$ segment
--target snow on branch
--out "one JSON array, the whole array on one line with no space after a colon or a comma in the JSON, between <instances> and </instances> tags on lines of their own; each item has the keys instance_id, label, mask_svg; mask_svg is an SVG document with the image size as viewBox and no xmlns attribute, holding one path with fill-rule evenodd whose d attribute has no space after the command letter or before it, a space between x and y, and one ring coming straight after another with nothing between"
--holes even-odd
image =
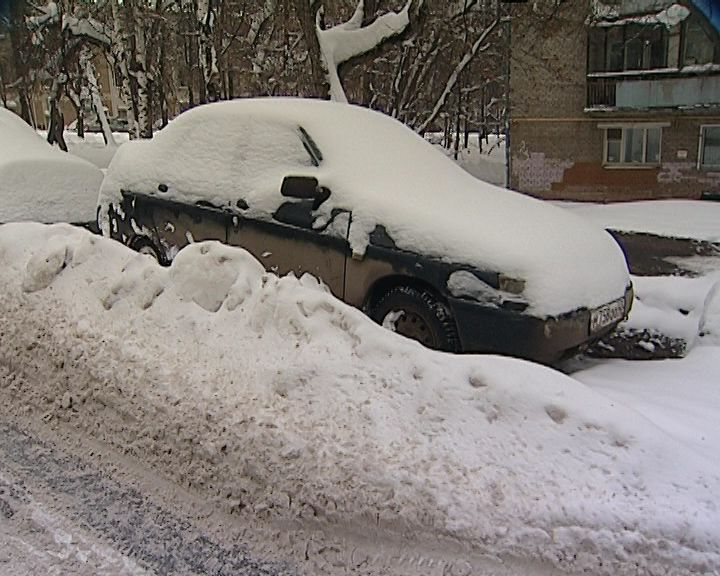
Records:
<instances>
[{"instance_id":1,"label":"snow on branch","mask_svg":"<svg viewBox=\"0 0 720 576\"><path fill-rule=\"evenodd\" d=\"M84 38L105 46L110 46L111 38L105 32L105 26L99 21L87 16L77 16L61 12L60 8L56 2L50 1L44 6L35 7L39 15L26 17L26 24L33 33L33 41L37 46L44 41L43 31L49 26L61 23L61 30L76 38Z\"/></svg>"},{"instance_id":2,"label":"snow on branch","mask_svg":"<svg viewBox=\"0 0 720 576\"><path fill-rule=\"evenodd\" d=\"M321 24L322 11L318 11L316 15L316 31L324 64L327 69L331 100L347 102L347 98L338 74L338 65L375 49L388 39L404 32L410 24L410 8L413 0L409 0L401 11L386 13L367 26L361 26L364 18L364 0L359 0L353 16L347 22L324 30Z\"/></svg>"},{"instance_id":3,"label":"snow on branch","mask_svg":"<svg viewBox=\"0 0 720 576\"><path fill-rule=\"evenodd\" d=\"M63 30L68 30L73 36L86 38L104 46L108 46L112 43L110 37L105 33L103 24L94 19L85 17L79 18L74 16L64 15L62 26Z\"/></svg>"},{"instance_id":4,"label":"snow on branch","mask_svg":"<svg viewBox=\"0 0 720 576\"><path fill-rule=\"evenodd\" d=\"M55 23L59 21L60 13L58 5L52 1L43 7L35 7L41 13L36 16L31 16L26 18L28 26L32 29L38 29L44 27L45 25Z\"/></svg>"}]
</instances>

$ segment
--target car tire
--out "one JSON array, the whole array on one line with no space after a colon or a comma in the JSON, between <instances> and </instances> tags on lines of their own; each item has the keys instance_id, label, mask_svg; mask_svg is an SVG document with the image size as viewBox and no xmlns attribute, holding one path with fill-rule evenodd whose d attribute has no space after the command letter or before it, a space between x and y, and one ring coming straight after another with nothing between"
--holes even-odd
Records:
<instances>
[{"instance_id":1,"label":"car tire","mask_svg":"<svg viewBox=\"0 0 720 576\"><path fill-rule=\"evenodd\" d=\"M458 333L450 308L433 293L429 290L408 286L399 286L388 291L379 299L371 311L370 317L378 323L402 335L418 341L429 348L445 351L456 352L460 349Z\"/></svg>"},{"instance_id":2,"label":"car tire","mask_svg":"<svg viewBox=\"0 0 720 576\"><path fill-rule=\"evenodd\" d=\"M141 254L145 254L153 258L161 265L165 265L165 261L162 257L160 252L150 240L144 237L136 237L130 245L130 247Z\"/></svg>"}]
</instances>

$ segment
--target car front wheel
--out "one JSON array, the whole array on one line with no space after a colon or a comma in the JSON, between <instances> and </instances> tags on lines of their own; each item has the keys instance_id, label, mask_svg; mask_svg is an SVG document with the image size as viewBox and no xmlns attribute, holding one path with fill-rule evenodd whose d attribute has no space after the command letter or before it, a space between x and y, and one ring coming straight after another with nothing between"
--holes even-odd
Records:
<instances>
[{"instance_id":1,"label":"car front wheel","mask_svg":"<svg viewBox=\"0 0 720 576\"><path fill-rule=\"evenodd\" d=\"M455 352L459 351L459 340L454 320L449 307L429 290L407 286L399 286L388 291L377 303L370 312L372 319L384 326L402 335L415 340L430 348L446 351Z\"/></svg>"}]
</instances>

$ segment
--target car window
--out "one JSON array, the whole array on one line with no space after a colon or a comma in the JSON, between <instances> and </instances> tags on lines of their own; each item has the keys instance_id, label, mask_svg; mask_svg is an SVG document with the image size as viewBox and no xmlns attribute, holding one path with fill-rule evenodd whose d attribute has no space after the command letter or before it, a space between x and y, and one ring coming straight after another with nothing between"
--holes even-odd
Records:
<instances>
[{"instance_id":1,"label":"car window","mask_svg":"<svg viewBox=\"0 0 720 576\"><path fill-rule=\"evenodd\" d=\"M291 169L301 167L313 167L319 165L316 157L312 152L312 146L300 130L294 127L267 121L248 119L240 128L239 140L236 144L235 153L235 160L241 161L243 171L252 176L272 168L284 168L286 172Z\"/></svg>"},{"instance_id":2,"label":"car window","mask_svg":"<svg viewBox=\"0 0 720 576\"><path fill-rule=\"evenodd\" d=\"M156 160L148 160L143 181L151 182L153 189L163 186L162 195L170 200L194 204L205 203L218 207L270 217L285 200L280 193L283 180L287 175L314 176L321 158L321 154L307 132L300 132L298 123L236 114L227 114L198 119L192 116L184 123L182 117L159 133L152 142Z\"/></svg>"}]
</instances>

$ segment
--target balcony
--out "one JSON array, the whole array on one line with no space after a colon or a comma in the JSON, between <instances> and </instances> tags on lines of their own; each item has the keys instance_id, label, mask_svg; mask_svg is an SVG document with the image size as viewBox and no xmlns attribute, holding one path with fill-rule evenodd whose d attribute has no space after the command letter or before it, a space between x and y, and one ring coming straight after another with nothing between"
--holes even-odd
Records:
<instances>
[{"instance_id":1,"label":"balcony","mask_svg":"<svg viewBox=\"0 0 720 576\"><path fill-rule=\"evenodd\" d=\"M674 108L706 106L720 106L720 66L717 71L714 67L706 67L705 75L688 74L676 69L659 70L651 73L643 73L593 74L587 76L587 108L592 109L603 108L636 110L641 109Z\"/></svg>"}]
</instances>

